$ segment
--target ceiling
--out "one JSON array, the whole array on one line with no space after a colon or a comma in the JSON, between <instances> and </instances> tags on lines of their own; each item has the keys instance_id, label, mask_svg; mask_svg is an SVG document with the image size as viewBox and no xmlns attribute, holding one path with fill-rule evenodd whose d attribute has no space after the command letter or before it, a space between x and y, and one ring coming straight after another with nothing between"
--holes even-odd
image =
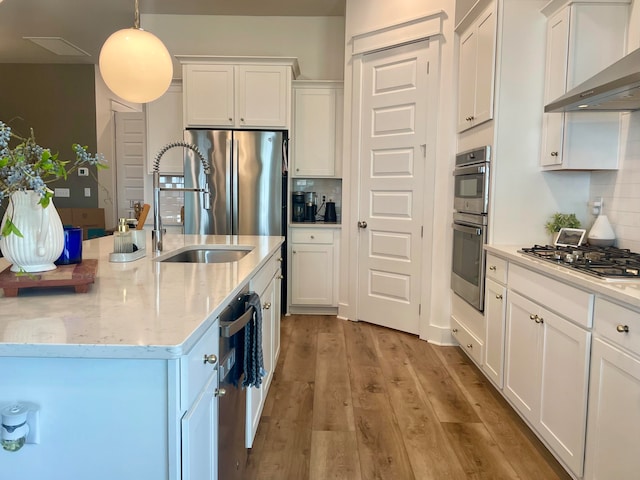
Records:
<instances>
[{"instance_id":1,"label":"ceiling","mask_svg":"<svg viewBox=\"0 0 640 480\"><path fill-rule=\"evenodd\" d=\"M0 63L74 63L97 64L101 46L111 33L117 30L134 26L134 0L0 0ZM345 0L139 0L140 14L231 15L274 16L344 16ZM83 56L57 55L22 37L61 37L87 53Z\"/></svg>"}]
</instances>

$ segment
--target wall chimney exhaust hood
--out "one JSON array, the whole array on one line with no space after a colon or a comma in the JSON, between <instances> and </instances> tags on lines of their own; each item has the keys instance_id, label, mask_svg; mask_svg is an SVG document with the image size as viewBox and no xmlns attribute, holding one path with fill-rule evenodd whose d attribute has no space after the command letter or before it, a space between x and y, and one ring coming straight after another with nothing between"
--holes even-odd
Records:
<instances>
[{"instance_id":1,"label":"wall chimney exhaust hood","mask_svg":"<svg viewBox=\"0 0 640 480\"><path fill-rule=\"evenodd\" d=\"M632 111L640 109L640 49L637 49L602 71L574 88L559 98L545 106L544 112L589 112L616 111L621 112Z\"/></svg>"}]
</instances>

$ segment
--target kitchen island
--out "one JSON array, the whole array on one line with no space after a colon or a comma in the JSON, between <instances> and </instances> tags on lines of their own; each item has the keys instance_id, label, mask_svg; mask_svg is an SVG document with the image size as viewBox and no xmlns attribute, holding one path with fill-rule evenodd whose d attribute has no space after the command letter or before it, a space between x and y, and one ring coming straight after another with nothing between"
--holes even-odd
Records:
<instances>
[{"instance_id":1,"label":"kitchen island","mask_svg":"<svg viewBox=\"0 0 640 480\"><path fill-rule=\"evenodd\" d=\"M17 452L0 451L1 472L6 478L183 479L196 476L194 471L215 471L215 458L204 458L217 443L213 420L217 413L213 392L217 386L216 366L203 361L204 355L217 354L218 344L217 316L233 296L276 261L283 241L282 237L165 235L162 257L194 245L247 246L253 250L238 261L214 264L158 262L150 250L143 259L125 263L109 263L109 255L113 250L113 237L104 237L83 242L83 259L98 259L96 280L87 293L76 293L69 287L21 290L17 297L0 298L0 407L17 402L31 402L39 407L36 444L27 444ZM190 422L198 412L204 412L204 422ZM0 270L9 265L0 258ZM194 441L205 437L207 446Z\"/></svg>"}]
</instances>

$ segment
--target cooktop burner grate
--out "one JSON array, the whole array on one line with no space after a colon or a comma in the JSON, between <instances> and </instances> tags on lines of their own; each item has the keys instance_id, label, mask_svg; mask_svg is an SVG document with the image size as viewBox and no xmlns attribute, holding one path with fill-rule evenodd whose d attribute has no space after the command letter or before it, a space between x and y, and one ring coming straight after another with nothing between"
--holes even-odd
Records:
<instances>
[{"instance_id":1,"label":"cooktop burner grate","mask_svg":"<svg viewBox=\"0 0 640 480\"><path fill-rule=\"evenodd\" d=\"M627 249L621 249L613 247L598 247L587 245L576 247L564 247L549 245L537 245L527 248L523 248L518 252L559 265L575 269L588 274L605 279L640 279L640 254L632 252Z\"/></svg>"}]
</instances>

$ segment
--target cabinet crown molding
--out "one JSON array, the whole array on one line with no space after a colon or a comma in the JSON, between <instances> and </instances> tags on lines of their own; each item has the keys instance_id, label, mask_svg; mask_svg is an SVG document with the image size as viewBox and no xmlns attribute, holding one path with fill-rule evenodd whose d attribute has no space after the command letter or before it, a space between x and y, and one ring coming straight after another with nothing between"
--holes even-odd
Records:
<instances>
[{"instance_id":1,"label":"cabinet crown molding","mask_svg":"<svg viewBox=\"0 0 640 480\"><path fill-rule=\"evenodd\" d=\"M570 5L578 3L583 4L630 4L632 0L551 0L541 9L541 13L542 13L547 17L549 17L562 8Z\"/></svg>"},{"instance_id":2,"label":"cabinet crown molding","mask_svg":"<svg viewBox=\"0 0 640 480\"><path fill-rule=\"evenodd\" d=\"M217 64L250 65L291 66L294 79L300 77L300 69L297 57L272 57L260 56L256 57L238 56L201 55L183 55L174 55L182 65L189 64Z\"/></svg>"}]
</instances>

